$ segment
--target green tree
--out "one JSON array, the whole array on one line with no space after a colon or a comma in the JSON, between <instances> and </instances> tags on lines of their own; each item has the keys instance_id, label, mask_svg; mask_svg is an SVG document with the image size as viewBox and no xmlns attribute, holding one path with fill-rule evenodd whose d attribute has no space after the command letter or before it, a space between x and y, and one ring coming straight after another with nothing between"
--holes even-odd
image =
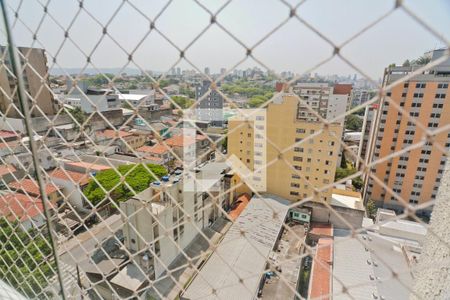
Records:
<instances>
[{"instance_id":1,"label":"green tree","mask_svg":"<svg viewBox=\"0 0 450 300\"><path fill-rule=\"evenodd\" d=\"M356 173L356 169L352 168L337 168L336 170L335 177L335 181L337 181L347 177L355 173Z\"/></svg>"},{"instance_id":2,"label":"green tree","mask_svg":"<svg viewBox=\"0 0 450 300\"><path fill-rule=\"evenodd\" d=\"M74 122L76 127L74 127L78 132L80 128L80 125L83 125L86 120L86 114L82 111L80 107L76 107L73 109L69 109L68 111L71 115L77 122L78 123ZM83 126L87 126L89 125L85 125Z\"/></svg>"},{"instance_id":3,"label":"green tree","mask_svg":"<svg viewBox=\"0 0 450 300\"><path fill-rule=\"evenodd\" d=\"M352 179L352 184L355 189L359 191L361 191L361 190L363 186L363 181L361 177L359 176L357 177Z\"/></svg>"},{"instance_id":4,"label":"green tree","mask_svg":"<svg viewBox=\"0 0 450 300\"><path fill-rule=\"evenodd\" d=\"M105 193L101 187L102 187L109 192L112 199L117 202L125 201L130 198L136 193L138 193L148 188L150 183L167 174L167 170L163 167L158 165L148 164L147 167L159 178L155 178L142 164L138 165L122 165L117 168L117 171L122 175L126 175L124 179L127 184L133 189L131 191L120 178L116 171L111 169L99 172L95 177L99 183L92 179L90 181L82 193L95 205L102 201L105 197ZM133 168L134 168L129 174L126 174Z\"/></svg>"},{"instance_id":5,"label":"green tree","mask_svg":"<svg viewBox=\"0 0 450 300\"><path fill-rule=\"evenodd\" d=\"M369 199L366 205L366 212L368 217L374 219L375 219L377 211L377 208L373 200L371 199Z\"/></svg>"},{"instance_id":6,"label":"green tree","mask_svg":"<svg viewBox=\"0 0 450 300\"><path fill-rule=\"evenodd\" d=\"M356 131L361 131L362 129L363 121L359 116L351 114L352 115L348 115L345 120L345 128L349 130Z\"/></svg>"},{"instance_id":7,"label":"green tree","mask_svg":"<svg viewBox=\"0 0 450 300\"><path fill-rule=\"evenodd\" d=\"M183 109L186 109L190 107L194 104L195 100L182 96L172 96L171 99L179 106ZM172 103L171 102L171 106L173 109L178 108Z\"/></svg>"},{"instance_id":8,"label":"green tree","mask_svg":"<svg viewBox=\"0 0 450 300\"><path fill-rule=\"evenodd\" d=\"M428 64L431 60L431 57L423 55L424 56L421 56L415 60L412 61L413 66L414 65L418 65L420 66Z\"/></svg>"},{"instance_id":9,"label":"green tree","mask_svg":"<svg viewBox=\"0 0 450 300\"><path fill-rule=\"evenodd\" d=\"M45 239L43 229L40 230L32 229L27 232L22 230L17 222L10 222L5 218L0 218L0 279L6 281L14 288L25 295L30 298L43 298L43 290L47 285L49 279L55 275L55 266L49 241Z\"/></svg>"}]
</instances>

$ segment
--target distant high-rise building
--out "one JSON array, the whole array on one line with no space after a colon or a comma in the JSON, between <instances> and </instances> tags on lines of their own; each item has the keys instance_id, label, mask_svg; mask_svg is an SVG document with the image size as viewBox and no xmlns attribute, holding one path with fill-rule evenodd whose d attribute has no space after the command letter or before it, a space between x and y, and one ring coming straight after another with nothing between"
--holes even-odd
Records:
<instances>
[{"instance_id":1,"label":"distant high-rise building","mask_svg":"<svg viewBox=\"0 0 450 300\"><path fill-rule=\"evenodd\" d=\"M203 81L203 84L196 87L196 98L197 102L196 109L196 115L198 120L204 121L208 121L212 127L223 127L223 98L213 87L207 96L206 94L210 88L210 81Z\"/></svg>"},{"instance_id":2,"label":"distant high-rise building","mask_svg":"<svg viewBox=\"0 0 450 300\"><path fill-rule=\"evenodd\" d=\"M366 106L365 109L362 130L362 134L359 145L358 150L358 156L363 160L365 164L369 164L369 159L367 151L368 146L372 141L374 134L375 126L371 126L376 118L376 115L378 111L378 104L372 104L374 105ZM360 164L360 160L356 160L356 168L359 168Z\"/></svg>"},{"instance_id":3,"label":"distant high-rise building","mask_svg":"<svg viewBox=\"0 0 450 300\"><path fill-rule=\"evenodd\" d=\"M181 76L181 68L179 67L177 67L176 72L178 76Z\"/></svg>"},{"instance_id":4,"label":"distant high-rise building","mask_svg":"<svg viewBox=\"0 0 450 300\"><path fill-rule=\"evenodd\" d=\"M329 120L334 120L343 124L344 119L343 115L345 114L349 102L352 86L344 84L338 84L331 86L327 83L298 83L293 86L293 92L301 98L303 102L300 103L300 108L298 111L298 119L306 121L319 121L318 114L322 118Z\"/></svg>"},{"instance_id":5,"label":"distant high-rise building","mask_svg":"<svg viewBox=\"0 0 450 300\"><path fill-rule=\"evenodd\" d=\"M358 88L359 89L355 89L352 91L351 100L351 106L354 107L363 104L369 100L370 100L371 96L371 92L370 91L366 89L362 89Z\"/></svg>"},{"instance_id":6,"label":"distant high-rise building","mask_svg":"<svg viewBox=\"0 0 450 300\"><path fill-rule=\"evenodd\" d=\"M310 197L317 201L331 201L331 189L327 189L321 193L315 194L313 189L320 188L333 182L335 173L339 149L338 141L342 134L342 125L338 123L332 123L324 129L322 122L300 120L298 117L299 101L298 97L292 94L285 94L273 100L267 107L254 114L254 119L246 121L242 118L234 118L229 120L228 137L228 155L237 157L252 173L251 181L256 189L265 179L266 183L265 191L293 201L297 201ZM252 123L253 127L244 123Z\"/></svg>"},{"instance_id":7,"label":"distant high-rise building","mask_svg":"<svg viewBox=\"0 0 450 300\"><path fill-rule=\"evenodd\" d=\"M226 73L226 68L221 68L220 70L220 74L223 75Z\"/></svg>"},{"instance_id":8,"label":"distant high-rise building","mask_svg":"<svg viewBox=\"0 0 450 300\"><path fill-rule=\"evenodd\" d=\"M53 95L48 87L48 73L47 60L44 49L35 48L18 47L21 64L24 69L21 75L24 79L26 92L33 98L28 100L32 117L38 117L43 115L54 115L56 112ZM9 53L6 47L2 46L0 49L2 55L7 52L4 58L4 64L9 69L3 68L0 71L0 84L2 91L0 94L0 110L9 117L14 118L20 118L19 110L21 106L18 97L17 92L14 93L16 86L15 78L12 74L13 70ZM37 107L32 108L32 100L36 103ZM43 85L45 81L47 85ZM11 106L11 101L14 105Z\"/></svg>"},{"instance_id":9,"label":"distant high-rise building","mask_svg":"<svg viewBox=\"0 0 450 300\"><path fill-rule=\"evenodd\" d=\"M210 74L210 68L209 67L205 67L204 72L205 74L209 76Z\"/></svg>"},{"instance_id":10,"label":"distant high-rise building","mask_svg":"<svg viewBox=\"0 0 450 300\"><path fill-rule=\"evenodd\" d=\"M372 161L382 159L423 140L426 136L424 130L409 119L412 117L430 130L434 130L450 125L450 88L450 58L446 61L393 87L387 94L398 106L405 110L404 115L392 104L385 99L382 100L379 116L373 124L376 129L376 141L369 147L373 152ZM376 164L372 170L375 176L411 205L419 205L435 199L439 186L446 160L444 154L435 144L440 145L448 151L450 147L450 135L448 130L435 135L432 142L428 141L422 146ZM402 211L404 206L397 198L372 178L369 178L365 194L365 200L372 199L380 206ZM416 70L421 66L396 66L385 69L384 84L389 85ZM445 50L435 50L428 53L432 61L444 55ZM422 211L427 213L432 209L429 207Z\"/></svg>"}]
</instances>

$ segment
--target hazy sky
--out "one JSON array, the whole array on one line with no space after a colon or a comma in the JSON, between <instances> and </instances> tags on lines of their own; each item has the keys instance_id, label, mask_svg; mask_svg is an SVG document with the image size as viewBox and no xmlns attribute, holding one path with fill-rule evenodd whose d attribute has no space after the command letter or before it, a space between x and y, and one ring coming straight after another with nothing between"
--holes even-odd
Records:
<instances>
[{"instance_id":1,"label":"hazy sky","mask_svg":"<svg viewBox=\"0 0 450 300\"><path fill-rule=\"evenodd\" d=\"M416 58L428 50L446 45L399 9L375 26L343 48L341 53L369 75L376 79L382 76L383 68L392 62L401 63L407 58ZM296 19L292 19L256 48L253 55L277 72L287 70L302 73L332 55L333 47ZM393 7L395 0L309 0L300 6L298 14L333 42L340 44ZM218 21L247 46L252 46L285 19L289 13L289 8L278 0L233 0L218 16ZM187 50L186 55L201 71L206 66L217 72L221 67L229 68L245 57L245 49L218 26L214 25ZM210 16L192 0L174 0L155 23L158 29L180 48L186 47L209 23ZM102 35L102 29L123 1L119 0L86 0L83 7L103 25L98 24L82 9L69 31L70 37L86 53L90 53ZM38 30L44 11L38 0L24 0L19 10L19 17L30 29L37 33L38 42L33 45L44 48L54 56L64 39L64 31L47 14ZM149 31L149 22L136 11L129 3L125 2L121 9L108 26L108 33L127 51L132 51ZM133 54L136 64L145 69L166 71L178 60L179 52L157 32L152 31ZM450 0L414 0L404 1L406 5L444 37L450 41ZM123 67L127 62L128 55L114 43L110 37L106 36L92 55L92 62L97 67ZM79 10L77 0L50 1L48 12L62 27L67 28ZM84 54L70 41L66 41L56 58L60 67L82 67L86 61ZM312 72L323 74L353 74L357 72L336 57ZM167 2L158 0L130 0L142 13L153 19ZM23 46L32 46L32 33L20 22L16 22L14 28L16 44ZM214 12L226 1L216 0L202 0L203 4ZM256 61L248 60L240 68L257 65ZM9 0L10 6L16 9L19 1ZM177 66L192 69L184 60ZM299 1L288 1L294 4Z\"/></svg>"}]
</instances>

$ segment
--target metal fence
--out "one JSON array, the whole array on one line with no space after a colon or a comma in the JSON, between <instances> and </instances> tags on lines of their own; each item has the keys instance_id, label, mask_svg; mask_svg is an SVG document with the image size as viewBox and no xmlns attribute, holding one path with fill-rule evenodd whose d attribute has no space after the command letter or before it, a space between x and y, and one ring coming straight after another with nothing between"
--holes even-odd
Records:
<instances>
[{"instance_id":1,"label":"metal fence","mask_svg":"<svg viewBox=\"0 0 450 300\"><path fill-rule=\"evenodd\" d=\"M448 152L444 145L434 142L434 136L450 131L450 124L443 124L431 129L389 97L393 88L443 62L449 57L448 53L390 84L380 83L343 53L343 49L399 11L448 47L450 43L402 1L393 1L392 8L358 30L342 43L337 43L299 13L309 1L273 3L285 7L286 15L260 39L251 44L240 38L221 22L221 15L234 1L226 1L213 10L205 1L191 1L188 5L203 12L211 20L184 46L178 45L167 29L161 29L159 20L167 13L174 1L168 1L151 13L132 0L121 1L107 19L82 1L75 1L71 19L63 20L52 12L52 1L1 1L3 17L1 78L2 106L1 121L5 134L1 136L2 185L0 226L0 279L27 298L52 299L141 299L278 297L308 298L308 282L312 269L329 275L327 291L318 298L343 298L358 299L375 285L384 285L384 289L395 289L396 283L419 299L432 299L427 290L439 289L439 279L426 278L429 269L448 266L449 240L445 230L434 224L447 223L442 215L428 224L415 214L436 204L437 200L431 200L418 206L412 205L373 173L373 168L391 158L398 157L431 142L446 156ZM273 80L285 83L282 90L260 104L262 110L279 97L288 94L298 99L323 125L320 131L284 149L277 148L279 156L242 177L240 183L232 185L220 176L220 188L204 183L217 177L205 169L204 161L223 162L229 157L222 150L231 131L209 132L191 117L201 108L201 101L214 92L223 98L226 105L251 118L257 113L249 113L237 106L230 94L223 91L220 85L233 71L250 61L269 72ZM413 124L425 132L425 138L389 156L366 160L353 154L361 167L352 174L320 187L308 181L315 193L297 202L292 202L281 208L268 200L266 194L253 185L252 175L281 160L291 164L282 155L320 135L335 121L373 105L384 103L393 106ZM348 236L335 236L333 248L326 242L311 241L310 235L322 236L327 228L317 227L305 236L306 229L283 220L288 211L320 198L321 193L357 177L370 178L395 197L406 210L388 220L356 229L342 212L327 202L319 201L328 212L347 227ZM333 120L324 119L306 100L287 92L298 80L336 58L377 87L377 93L368 101L348 109ZM256 50L290 22L302 25L333 50L331 54L305 71L288 79L277 73L256 54ZM101 87L119 93L122 74L130 66L138 69L147 88L160 95L171 104L166 110L178 110L175 120L162 132L151 117L158 114L143 102L136 104L129 98L123 99L119 117L101 107L110 94L100 91L96 98L87 96L81 85L87 68L96 69ZM408 268L400 269L383 250L369 249L373 238L369 233L390 222L403 219L413 220L427 230L426 249L427 265L416 262L403 247L389 250L408 257ZM191 49L212 30L217 30L235 42L242 51L235 64L228 66L216 77L204 72L190 55ZM162 85L182 61L196 72L199 81L208 80L207 93L184 108ZM136 60L135 54L151 35L159 36L159 42L172 46L176 59L170 67L159 74L152 73ZM354 271L343 278L332 270L344 267L332 264L333 249L342 251L361 248L371 252L366 266L383 265L383 275L370 271L370 277L362 278ZM91 112L84 112L67 104L55 92L48 69L43 72L33 63L35 52L18 47L45 48L48 68L58 70L73 84L68 90L86 102ZM111 25L122 10L127 10L130 22L140 19L135 28L144 34L131 47L116 39ZM125 64L110 77L97 66L97 51L106 40L126 57ZM242 219L231 216L234 207L223 204L245 184L252 190L254 199L247 205L267 217L262 221L256 216L241 214ZM182 146L200 135L206 145L204 151L182 152L166 138L183 126ZM85 62L80 71L72 72L59 65L59 55L71 46ZM174 158L171 163L161 162L161 157L151 158L136 147L149 141L148 134L159 142L167 155ZM94 43L91 49L85 50L72 34L82 14L93 24L92 31L83 34ZM50 51L41 28L49 21L58 33L58 46ZM32 37L29 45L15 44L17 29ZM441 281L439 300L448 298L448 287ZM346 141L335 135L340 148L352 153ZM40 104L46 96L54 100L50 108ZM172 175L167 177L164 169L148 163L157 162L169 169ZM239 261L229 261L240 256L235 252L243 251L253 257L241 257ZM130 139L130 127L147 129L147 134L134 130ZM36 10L35 21L28 20L30 8ZM303 178L308 175L290 166L292 172ZM442 186L448 185L448 172L442 176ZM165 184L169 180L176 190L173 194ZM446 197L445 188L439 191L437 199ZM170 207L170 215L164 216L165 205ZM374 291L372 299L385 299ZM154 187L152 195L145 192L150 185ZM260 228L251 227L252 216ZM185 242L189 229L194 236ZM414 289L417 280L424 289ZM178 182L184 182L184 187L178 191ZM231 167L225 173L239 172ZM277 144L265 137L266 144ZM174 253L159 253L170 248ZM441 251L442 258L431 254ZM437 252L429 243L437 243ZM344 253L333 252L335 258ZM207 213L211 218L200 220ZM38 87L30 93L31 85ZM163 217L172 218L168 224Z\"/></svg>"}]
</instances>

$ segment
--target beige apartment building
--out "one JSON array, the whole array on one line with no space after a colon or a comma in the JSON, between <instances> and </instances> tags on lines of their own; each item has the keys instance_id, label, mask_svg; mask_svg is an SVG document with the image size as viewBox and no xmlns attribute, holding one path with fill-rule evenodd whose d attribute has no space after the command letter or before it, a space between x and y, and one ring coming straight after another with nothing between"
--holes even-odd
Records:
<instances>
[{"instance_id":1,"label":"beige apartment building","mask_svg":"<svg viewBox=\"0 0 450 300\"><path fill-rule=\"evenodd\" d=\"M375 126L376 138L371 145L367 146L372 149L369 154L372 161L383 158L421 141L426 136L424 131L407 117L412 117L430 130L434 130L450 124L450 89L450 58L444 63L395 86L386 94L407 113L403 114L394 106L384 99L377 120L371 123ZM435 199L445 165L445 154L435 146L439 144L448 151L450 147L450 134L448 130L434 136L434 143L428 142L423 146L390 159L376 165L372 170L372 174L403 198L408 203L412 205L419 205L431 200ZM404 206L398 199L380 184L369 178L364 201L371 199L379 206L402 211ZM415 71L420 66L397 66L386 69L384 81L388 85ZM436 50L428 53L433 61L444 54L444 50ZM421 211L426 214L430 213L431 207Z\"/></svg>"},{"instance_id":2,"label":"beige apartment building","mask_svg":"<svg viewBox=\"0 0 450 300\"><path fill-rule=\"evenodd\" d=\"M22 74L25 84L25 89L40 109L40 111L36 108L32 109L31 113L33 117L38 117L44 115L55 115L54 99L52 94L49 89L42 82L47 80L48 69L47 64L47 60L44 49L35 48L19 47L19 56L22 66L26 66ZM7 117L14 118L20 118L20 107L19 100L15 91L16 85L10 58L9 53L6 47L1 46L0 50L4 64L9 69L3 68L0 69L0 109L3 114L7 113ZM32 108L32 101L29 99L30 108ZM12 98L14 105L10 106Z\"/></svg>"},{"instance_id":3,"label":"beige apartment building","mask_svg":"<svg viewBox=\"0 0 450 300\"><path fill-rule=\"evenodd\" d=\"M255 189L261 192L266 192L277 195L292 201L298 201L313 195L315 201L326 201L330 203L332 188L318 194L314 194L314 189L334 182L335 171L340 145L338 141L342 134L342 126L337 123L330 124L325 128L321 122L302 120L298 119L299 97L293 94L285 94L276 99L264 109L254 114L246 120L241 116L229 120L228 137L228 158L235 157L248 169L251 175L242 180L248 185L250 184L249 190Z\"/></svg>"}]
</instances>

